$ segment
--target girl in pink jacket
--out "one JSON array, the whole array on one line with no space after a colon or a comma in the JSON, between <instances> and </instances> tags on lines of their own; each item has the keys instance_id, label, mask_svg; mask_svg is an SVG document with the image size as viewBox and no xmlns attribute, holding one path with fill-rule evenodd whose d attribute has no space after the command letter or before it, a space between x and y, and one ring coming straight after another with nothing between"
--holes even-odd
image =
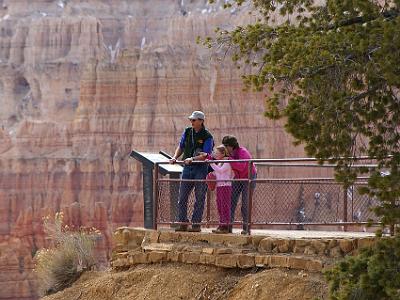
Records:
<instances>
[{"instance_id":1,"label":"girl in pink jacket","mask_svg":"<svg viewBox=\"0 0 400 300\"><path fill-rule=\"evenodd\" d=\"M212 231L215 233L229 233L229 224L231 220L230 214L231 210L232 180L234 177L234 173L229 163L211 163L210 165L214 172L217 180L216 187L216 198L218 211L220 219L220 226L215 230ZM223 144L215 148L214 158L217 160L223 160L228 159L228 153L226 148Z\"/></svg>"}]
</instances>

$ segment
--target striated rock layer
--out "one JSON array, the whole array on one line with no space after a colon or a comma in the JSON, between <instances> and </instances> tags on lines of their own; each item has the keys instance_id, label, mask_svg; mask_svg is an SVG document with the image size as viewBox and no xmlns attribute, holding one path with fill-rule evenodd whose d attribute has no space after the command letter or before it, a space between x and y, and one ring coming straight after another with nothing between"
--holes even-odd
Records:
<instances>
[{"instance_id":1,"label":"striated rock layer","mask_svg":"<svg viewBox=\"0 0 400 300\"><path fill-rule=\"evenodd\" d=\"M146 151L173 151L184 127L188 126L187 117L191 111L199 109L206 113L206 124L214 134L218 143L227 132L237 135L241 143L250 149L255 157L291 157L303 155L302 149L293 147L281 124L270 121L263 117L264 104L262 95L243 93L240 73L227 59L219 63L212 59L209 51L195 44L196 35L212 35L214 27L230 23L240 24L250 19L247 6L240 10L222 10L221 3L210 7L205 0L192 1L186 0L0 0L0 271L0 299L34 299L36 287L32 270L34 253L48 243L43 234L42 217L63 210L67 224L75 226L94 226L103 232L104 238L99 246L101 262L108 262L111 231L120 226L137 226L142 224L141 166L127 157L131 149Z\"/></svg>"}]
</instances>

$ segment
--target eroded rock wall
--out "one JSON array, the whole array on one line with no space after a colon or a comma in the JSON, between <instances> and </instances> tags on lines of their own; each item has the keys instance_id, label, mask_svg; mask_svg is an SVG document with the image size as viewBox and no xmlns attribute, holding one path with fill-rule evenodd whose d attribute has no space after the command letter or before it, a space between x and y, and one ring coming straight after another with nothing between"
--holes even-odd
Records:
<instances>
[{"instance_id":1,"label":"eroded rock wall","mask_svg":"<svg viewBox=\"0 0 400 300\"><path fill-rule=\"evenodd\" d=\"M127 157L131 149L146 151L173 151L184 127L188 125L187 116L192 110L201 109L207 114L206 124L219 142L226 133L233 133L257 157L286 157L302 155L302 148L294 148L279 123L272 122L263 117L264 104L263 95L243 93L240 72L227 59L219 63L211 57L210 52L195 43L196 35L211 35L215 26L245 22L250 18L247 6L240 10L222 10L221 5L209 6L206 0L85 0L0 0L0 242L0 299L33 299L35 295L32 255L49 242L43 237L42 217L63 210L66 223L76 226L95 226L105 234L100 246L102 262L108 261L111 231L120 226L142 225L141 167Z\"/></svg>"}]
</instances>

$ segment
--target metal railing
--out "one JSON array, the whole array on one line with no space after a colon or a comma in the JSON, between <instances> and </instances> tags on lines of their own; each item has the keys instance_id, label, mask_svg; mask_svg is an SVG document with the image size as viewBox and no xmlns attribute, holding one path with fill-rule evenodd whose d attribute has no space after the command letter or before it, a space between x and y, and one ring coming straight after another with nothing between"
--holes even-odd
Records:
<instances>
[{"instance_id":1,"label":"metal railing","mask_svg":"<svg viewBox=\"0 0 400 300\"><path fill-rule=\"evenodd\" d=\"M249 176L247 179L235 179L231 180L232 185L231 194L237 194L246 189L248 193L240 197L236 210L232 212L233 217L228 225L246 228L249 232L253 228L263 228L273 226L288 229L301 229L305 227L347 230L348 227L370 224L378 224L379 220L370 209L380 204L378 200L359 193L358 188L367 184L367 178L358 178L354 184L346 189L333 179L333 165L319 165L316 159L308 158L296 159L263 159L241 160L225 160L224 163L241 162L247 164ZM193 207L196 201L196 195L205 194L204 209L196 210L204 213L197 217L200 225L207 227L221 225L227 225L225 221L221 224L221 215L231 210L233 203L227 200L217 203L216 198L216 193L208 190L205 180L198 180L176 179L159 176L158 168L161 163L156 163L155 168L154 185L154 228L163 225L191 224L190 220L193 214ZM366 161L352 167L375 167L375 165ZM179 211L187 211L188 220L179 220ZM257 168L257 178L251 178L251 171L254 164ZM187 208L179 198L184 193L188 193L182 197L187 199ZM210 162L194 162L194 164L206 164ZM185 191L184 186L193 188Z\"/></svg>"}]
</instances>

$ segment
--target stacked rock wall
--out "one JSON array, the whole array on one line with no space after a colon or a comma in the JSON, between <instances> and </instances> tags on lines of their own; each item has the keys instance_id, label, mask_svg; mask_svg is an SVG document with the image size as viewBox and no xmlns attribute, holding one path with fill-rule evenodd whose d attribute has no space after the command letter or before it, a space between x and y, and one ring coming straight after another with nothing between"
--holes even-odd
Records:
<instances>
[{"instance_id":1,"label":"stacked rock wall","mask_svg":"<svg viewBox=\"0 0 400 300\"><path fill-rule=\"evenodd\" d=\"M171 262L211 265L224 268L239 268L243 269L257 267L287 268L304 270L314 272L320 272L345 256L356 254L361 248L370 247L375 244L375 238L370 236L349 237L337 236L315 238L293 237L276 237L260 234L249 236L230 234L216 234L204 232L200 233L180 232L174 232L167 230L161 230L157 231L136 229L123 227L118 229L114 234L115 245L111 263L113 268L117 270L125 269L137 264Z\"/></svg>"}]
</instances>

